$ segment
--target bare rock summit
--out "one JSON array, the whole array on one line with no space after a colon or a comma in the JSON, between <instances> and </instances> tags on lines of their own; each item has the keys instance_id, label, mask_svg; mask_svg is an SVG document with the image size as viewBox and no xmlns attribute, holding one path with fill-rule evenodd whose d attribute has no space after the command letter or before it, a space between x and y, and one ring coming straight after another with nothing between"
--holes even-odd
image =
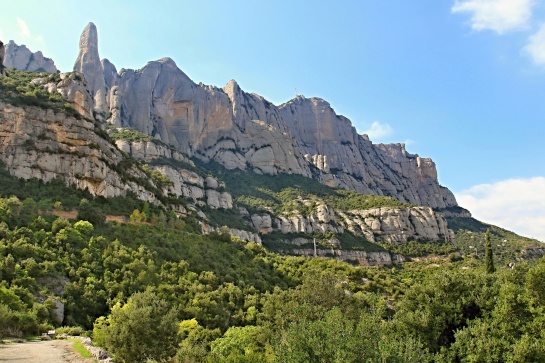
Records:
<instances>
[{"instance_id":1,"label":"bare rock summit","mask_svg":"<svg viewBox=\"0 0 545 363\"><path fill-rule=\"evenodd\" d=\"M353 190L361 193L390 196L409 203L440 209L458 206L451 191L439 184L435 165L431 159L408 153L403 144L374 145L365 134L360 136L348 118L337 114L328 102L322 99L299 96L279 106L273 104L260 95L245 92L233 79L222 88L193 82L169 57L149 62L139 70L123 69L119 71L107 60L100 61L96 28L91 22L81 35L79 55L74 69L83 72L95 103L95 111L108 113L108 122L120 127L129 127L152 136L173 147L182 153L206 162L214 160L228 169L249 169L257 173L273 175L281 173L294 174L315 178L325 185Z\"/></svg>"},{"instance_id":2,"label":"bare rock summit","mask_svg":"<svg viewBox=\"0 0 545 363\"><path fill-rule=\"evenodd\" d=\"M44 56L41 51L33 52L28 49L25 45L18 45L11 39L5 47L5 55L3 58L3 66L7 68L14 68L19 70L32 71L38 71L50 73L55 73L58 71L53 60Z\"/></svg>"},{"instance_id":3,"label":"bare rock summit","mask_svg":"<svg viewBox=\"0 0 545 363\"><path fill-rule=\"evenodd\" d=\"M80 49L79 54L74 65L74 71L82 73L85 77L90 92L94 100L94 110L98 113L102 113L108 110L106 99L107 95L107 91L103 66L99 56L98 47L98 36L96 27L91 21L85 28L81 35L79 45Z\"/></svg>"}]
</instances>

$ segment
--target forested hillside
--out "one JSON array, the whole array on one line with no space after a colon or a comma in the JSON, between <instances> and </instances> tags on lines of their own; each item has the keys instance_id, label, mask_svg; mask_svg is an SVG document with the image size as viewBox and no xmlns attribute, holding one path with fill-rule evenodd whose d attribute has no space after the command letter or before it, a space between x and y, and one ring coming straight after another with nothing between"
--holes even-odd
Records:
<instances>
[{"instance_id":1,"label":"forested hillside","mask_svg":"<svg viewBox=\"0 0 545 363\"><path fill-rule=\"evenodd\" d=\"M545 360L545 261L531 258L543 254L537 242L467 217L443 217L439 210L410 204L393 198L332 188L298 174L263 175L247 170L230 170L212 161L189 159L164 143L130 129L105 126L83 108L39 87L41 82L53 82L85 91L78 74L41 76L41 81L30 81L37 75L8 69L9 77L0 77L0 98L5 102L3 143L4 159L13 164L0 166L0 336L34 336L51 329L88 334L97 345L108 349L118 362L174 361L179 362L541 362ZM106 175L117 174L120 178L104 188L92 169L80 175L63 163L68 158L76 165L92 160L101 162ZM385 256L381 266L360 266L363 260L343 258L337 251ZM306 249L314 239L318 251L333 251L325 257L299 257L287 255ZM31 161L29 155L49 154L48 164ZM250 231L256 241L249 242L235 236ZM121 150L119 142L139 156L139 160ZM12 175L17 167L27 178L22 180ZM29 126L36 138L16 129ZM28 164L15 166L13 154ZM73 180L77 187L68 187L63 175ZM14 109L22 119L12 125ZM491 230L489 248L485 243L487 229ZM108 189L115 197L99 196ZM27 114L38 115L35 120L25 119ZM497 269L484 268L493 261ZM90 144L85 135L97 141Z\"/></svg>"},{"instance_id":2,"label":"forested hillside","mask_svg":"<svg viewBox=\"0 0 545 363\"><path fill-rule=\"evenodd\" d=\"M61 182L43 183L33 180L18 180L2 172L2 198L0 202L0 277L0 324L3 335L32 335L60 325L79 326L88 331L96 343L109 349L119 361L134 362L175 357L180 362L411 362L456 362L460 361L521 362L545 360L544 342L545 261L518 262L512 270L499 263L496 273L487 274L480 254L437 261L408 263L390 268L356 267L332 260L283 256L268 252L257 244L244 242L225 234L201 235L190 220L183 221L163 210L130 198L108 200L64 187ZM140 223L105 222L106 214L129 215L136 209L146 216ZM78 217L72 221L57 216L64 210L78 210ZM63 322L58 319L59 304L64 308Z\"/></svg>"}]
</instances>

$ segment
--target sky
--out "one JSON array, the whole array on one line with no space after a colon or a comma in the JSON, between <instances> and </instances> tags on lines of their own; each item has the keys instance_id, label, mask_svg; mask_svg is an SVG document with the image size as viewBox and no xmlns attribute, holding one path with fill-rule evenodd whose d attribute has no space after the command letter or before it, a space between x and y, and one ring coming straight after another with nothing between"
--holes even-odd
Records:
<instances>
[{"instance_id":1,"label":"sky","mask_svg":"<svg viewBox=\"0 0 545 363\"><path fill-rule=\"evenodd\" d=\"M60 71L71 71L78 52L79 36L88 22L94 22L98 29L100 57L108 59L119 68L139 69L149 62L169 55L192 80L221 87L234 78L245 91L258 93L277 105L288 101L297 94L326 99L337 113L350 118L359 133L367 133L374 143L404 142L409 152L432 158L437 166L440 183L454 192L460 205L470 210L477 219L503 227L545 242L545 0L391 0L289 1L221 0L125 1L18 0L3 3L0 15L0 41L14 40L53 59Z\"/></svg>"}]
</instances>

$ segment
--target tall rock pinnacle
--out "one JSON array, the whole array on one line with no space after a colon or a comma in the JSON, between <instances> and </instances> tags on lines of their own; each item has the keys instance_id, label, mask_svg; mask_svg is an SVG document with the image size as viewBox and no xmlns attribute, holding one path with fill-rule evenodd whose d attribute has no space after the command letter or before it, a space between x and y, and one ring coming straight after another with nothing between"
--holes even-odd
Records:
<instances>
[{"instance_id":1,"label":"tall rock pinnacle","mask_svg":"<svg viewBox=\"0 0 545 363\"><path fill-rule=\"evenodd\" d=\"M98 38L96 26L91 21L86 27L80 37L80 49L78 57L74 65L74 70L83 73L86 79L90 92L94 99L94 108L96 112L104 112L108 110L106 99L107 91L104 76L104 70L98 52Z\"/></svg>"}]
</instances>

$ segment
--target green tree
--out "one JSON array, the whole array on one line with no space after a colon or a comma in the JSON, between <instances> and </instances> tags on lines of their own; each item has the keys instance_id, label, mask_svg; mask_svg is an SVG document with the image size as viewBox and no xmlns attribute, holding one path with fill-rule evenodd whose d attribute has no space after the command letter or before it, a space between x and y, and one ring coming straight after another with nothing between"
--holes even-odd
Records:
<instances>
[{"instance_id":1,"label":"green tree","mask_svg":"<svg viewBox=\"0 0 545 363\"><path fill-rule=\"evenodd\" d=\"M95 225L101 225L105 223L106 217L105 212L101 209L92 205L88 200L84 198L85 199L81 199L80 204L78 209L78 213L77 218L81 220L85 220Z\"/></svg>"},{"instance_id":2,"label":"green tree","mask_svg":"<svg viewBox=\"0 0 545 363\"><path fill-rule=\"evenodd\" d=\"M485 241L485 264L486 272L489 273L494 273L495 271L493 256L492 246L490 238L490 229L487 229L486 234Z\"/></svg>"},{"instance_id":3,"label":"green tree","mask_svg":"<svg viewBox=\"0 0 545 363\"><path fill-rule=\"evenodd\" d=\"M136 209L131 213L130 217L130 221L134 223L143 223L147 221L147 217L145 213L143 212L141 212L137 209Z\"/></svg>"},{"instance_id":4,"label":"green tree","mask_svg":"<svg viewBox=\"0 0 545 363\"><path fill-rule=\"evenodd\" d=\"M94 329L107 348L115 357L117 361L125 363L138 363L150 360L167 361L174 357L178 344L178 331L177 310L166 301L159 299L153 290L149 289L144 292L133 294L125 305L118 304L114 306L108 319L98 321Z\"/></svg>"},{"instance_id":5,"label":"green tree","mask_svg":"<svg viewBox=\"0 0 545 363\"><path fill-rule=\"evenodd\" d=\"M215 340L211 345L211 352L215 359L219 361L229 361L238 362L245 361L257 363L265 361L265 356L266 344L269 339L270 334L265 328L256 326L247 326L243 327L232 327L227 330L223 337Z\"/></svg>"}]
</instances>

